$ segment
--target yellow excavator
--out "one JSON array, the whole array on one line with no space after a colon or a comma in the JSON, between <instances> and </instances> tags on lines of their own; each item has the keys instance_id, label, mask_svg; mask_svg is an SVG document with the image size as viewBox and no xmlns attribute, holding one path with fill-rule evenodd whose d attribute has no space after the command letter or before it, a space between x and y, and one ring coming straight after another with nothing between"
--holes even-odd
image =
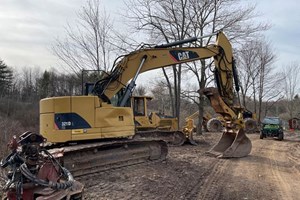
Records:
<instances>
[{"instance_id":1,"label":"yellow excavator","mask_svg":"<svg viewBox=\"0 0 300 200\"><path fill-rule=\"evenodd\" d=\"M93 90L94 96L67 96L46 98L40 101L40 132L49 142L54 143L58 146L64 145L64 164L75 176L79 176L115 167L120 167L153 160L164 160L167 155L167 146L165 141L132 139L136 133L133 111L130 107L126 107L134 89L136 80L139 74L147 71L183 63L204 59L214 58L215 64L215 77L218 88L206 88L203 92L209 99L216 112L222 115L226 122L226 126L222 137L218 143L209 153L221 157L240 157L247 156L251 150L251 142L246 136L243 130L243 123L241 115L242 108L233 106L234 95L233 80L238 91L237 76L233 58L231 44L222 32L217 32L216 43L203 47L174 47L176 46L197 41L197 37L171 43L154 46L143 47L126 55L119 57L115 62L111 72L106 74L103 78L95 83ZM66 142L74 145L66 146Z\"/></svg>"},{"instance_id":2,"label":"yellow excavator","mask_svg":"<svg viewBox=\"0 0 300 200\"><path fill-rule=\"evenodd\" d=\"M178 130L178 119L175 117L166 115L163 113L155 111L151 112L148 107L149 107L149 103L153 98L149 96L132 96L131 101L132 109L133 107L134 117L135 121L137 130L142 131L144 131L156 129L161 130L174 131Z\"/></svg>"},{"instance_id":3,"label":"yellow excavator","mask_svg":"<svg viewBox=\"0 0 300 200\"><path fill-rule=\"evenodd\" d=\"M149 139L150 135L154 139L158 138L168 142L170 144L175 146L179 146L185 144L183 143L188 143L194 145L196 144L193 139L180 130L178 126L178 118L171 116L166 115L160 112L149 112L148 106L148 102L152 101L152 97L148 96L133 96L131 99L131 104L134 114L135 125L137 132L134 138L145 138Z\"/></svg>"}]
</instances>

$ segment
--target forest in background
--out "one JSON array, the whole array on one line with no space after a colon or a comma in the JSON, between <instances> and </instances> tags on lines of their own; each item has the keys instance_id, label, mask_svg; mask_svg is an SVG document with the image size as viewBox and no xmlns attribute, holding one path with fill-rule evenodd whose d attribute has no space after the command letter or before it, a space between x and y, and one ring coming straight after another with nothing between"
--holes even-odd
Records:
<instances>
[{"instance_id":1,"label":"forest in background","mask_svg":"<svg viewBox=\"0 0 300 200\"><path fill-rule=\"evenodd\" d=\"M1 60L0 65L0 88L1 92L0 103L0 116L1 120L0 125L2 138L1 141L1 147L5 147L9 139L14 135L18 135L28 130L38 132L39 130L39 103L40 99L55 96L82 95L82 77L72 73L68 74L60 74L54 71L47 71L41 72L36 68L24 68L19 74ZM138 95L147 95L153 97L149 109L151 111L159 111L172 116L172 107L170 97L168 94L168 87L164 84L163 80L157 82L148 92L148 88L142 86L138 86L133 94ZM288 107L290 103L287 99L283 98L275 101L262 101L262 108L263 111L262 116L279 116L285 120L287 120L291 117L289 113ZM197 105L187 97L183 95L181 98L181 117L180 126L184 125L185 118L197 110ZM253 111L255 104L251 98L247 97L245 101L249 110ZM83 82L94 82L98 79L94 74L84 77ZM209 104L207 98L204 103L204 109L213 114L213 111ZM299 105L299 99L297 94L292 100L295 105ZM295 106L295 111L300 109L299 106ZM0 152L0 156L7 151L5 150ZM298 112L294 112L294 116L298 116Z\"/></svg>"}]
</instances>

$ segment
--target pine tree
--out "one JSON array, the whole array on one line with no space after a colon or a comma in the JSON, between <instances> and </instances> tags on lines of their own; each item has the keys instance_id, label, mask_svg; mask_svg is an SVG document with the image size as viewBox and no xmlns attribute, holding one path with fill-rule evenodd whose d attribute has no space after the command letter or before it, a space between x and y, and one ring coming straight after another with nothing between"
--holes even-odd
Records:
<instances>
[{"instance_id":1,"label":"pine tree","mask_svg":"<svg viewBox=\"0 0 300 200\"><path fill-rule=\"evenodd\" d=\"M11 69L5 64L3 60L0 60L0 95L1 97L6 96L10 93L10 90L12 86L13 77L13 73L12 69Z\"/></svg>"},{"instance_id":2,"label":"pine tree","mask_svg":"<svg viewBox=\"0 0 300 200\"><path fill-rule=\"evenodd\" d=\"M40 99L44 98L49 96L51 92L54 92L52 91L51 90L51 84L53 77L52 79L51 73L46 70L43 74L42 77L37 80L38 90L38 94Z\"/></svg>"}]
</instances>

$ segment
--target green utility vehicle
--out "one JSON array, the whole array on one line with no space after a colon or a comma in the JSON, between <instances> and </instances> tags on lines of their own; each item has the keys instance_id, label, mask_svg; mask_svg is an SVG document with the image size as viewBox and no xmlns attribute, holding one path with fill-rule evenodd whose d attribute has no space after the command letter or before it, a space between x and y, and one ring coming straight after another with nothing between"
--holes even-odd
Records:
<instances>
[{"instance_id":1,"label":"green utility vehicle","mask_svg":"<svg viewBox=\"0 0 300 200\"><path fill-rule=\"evenodd\" d=\"M277 137L280 141L284 139L284 134L282 124L282 120L278 117L265 117L262 122L262 126L260 134L260 139L262 139L268 137Z\"/></svg>"}]
</instances>

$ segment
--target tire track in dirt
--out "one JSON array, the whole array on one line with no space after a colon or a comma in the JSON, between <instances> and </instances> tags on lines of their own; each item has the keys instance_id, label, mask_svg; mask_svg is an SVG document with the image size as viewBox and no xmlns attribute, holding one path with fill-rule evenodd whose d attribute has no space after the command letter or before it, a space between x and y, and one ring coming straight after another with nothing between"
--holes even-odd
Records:
<instances>
[{"instance_id":1,"label":"tire track in dirt","mask_svg":"<svg viewBox=\"0 0 300 200\"><path fill-rule=\"evenodd\" d=\"M293 175L295 175L292 165L288 158L289 153L287 150L291 143L278 141L271 139L260 140L258 135L249 135L253 145L251 154L248 156L243 158L227 160L224 166L224 172L222 176L220 176L219 189L220 196L214 199L230 200L247 199L264 199L266 200L297 199L300 195L298 191L298 196L293 195L293 187L297 187L293 182L295 179L299 186L298 178L294 179Z\"/></svg>"},{"instance_id":2,"label":"tire track in dirt","mask_svg":"<svg viewBox=\"0 0 300 200\"><path fill-rule=\"evenodd\" d=\"M218 140L219 136L211 134L206 136L206 143L201 143L197 146L193 146L171 147L166 161L157 163L146 163L137 165L108 171L81 178L86 184L86 190L85 199L116 200L114 199L135 200L183 200L204 200L208 199L237 200L243 199L252 200L260 199L269 200L294 199L299 199L300 195L299 185L300 185L299 163L300 159L299 142L294 142L295 134L291 139L287 136L285 141L278 141L271 138L260 140L258 134L249 135L253 145L252 153L247 157L235 159L217 159L203 154Z\"/></svg>"},{"instance_id":3,"label":"tire track in dirt","mask_svg":"<svg viewBox=\"0 0 300 200\"><path fill-rule=\"evenodd\" d=\"M199 200L203 199L218 199L219 195L218 189L218 185L222 185L222 182L225 181L222 177L224 172L224 170L227 166L227 160L212 158L214 159L207 170L202 176L199 180L197 184L187 193L186 198L187 199L195 199Z\"/></svg>"},{"instance_id":4,"label":"tire track in dirt","mask_svg":"<svg viewBox=\"0 0 300 200\"><path fill-rule=\"evenodd\" d=\"M205 142L197 146L193 146L171 147L169 155L166 162L152 163L146 163L134 166L112 170L111 170L106 173L101 173L86 177L82 177L82 181L87 183L85 199L103 199L107 200L112 199L128 199L132 200L149 199L175 199L186 199L185 196L186 192L197 183L199 183L198 176L203 177L207 171L211 168L211 161L215 161L218 160L212 157L208 163L208 159L202 159L202 157L207 158L203 156L204 151L208 149L211 146Z\"/></svg>"},{"instance_id":5,"label":"tire track in dirt","mask_svg":"<svg viewBox=\"0 0 300 200\"><path fill-rule=\"evenodd\" d=\"M292 138L287 137L285 141L279 141L272 138L268 138L263 140L258 139L255 137L253 141L253 145L255 148L253 149L252 156L256 160L253 164L253 168L252 170L254 174L258 175L258 185L263 189L253 186L253 192L257 192L259 198L264 197L264 199L279 199L277 200L286 199L296 199L300 196L300 192L298 188L300 183L299 176L299 171L295 167L295 162L291 161L292 156L296 161L299 157L291 155L295 152L291 150L297 143L294 142ZM251 178L250 174L245 177ZM253 170L257 169L257 171Z\"/></svg>"},{"instance_id":6,"label":"tire track in dirt","mask_svg":"<svg viewBox=\"0 0 300 200\"><path fill-rule=\"evenodd\" d=\"M147 169L151 169L153 164L155 167L155 163L144 163L142 164L134 165L122 168L113 169L108 171L102 172L95 174L82 178L82 181L86 183L88 190L88 194L85 194L85 199L97 199L101 200L118 199L131 200L144 198L142 199L153 199L147 193L143 193L142 189L136 189L141 187L139 178L143 178L136 175L143 174L143 170ZM127 192L132 191L134 192Z\"/></svg>"},{"instance_id":7,"label":"tire track in dirt","mask_svg":"<svg viewBox=\"0 0 300 200\"><path fill-rule=\"evenodd\" d=\"M289 153L288 157L291 162L292 164L293 162L293 168L298 175L300 176L300 153L296 150L300 149L300 143L296 144L293 145L293 146L289 148Z\"/></svg>"},{"instance_id":8,"label":"tire track in dirt","mask_svg":"<svg viewBox=\"0 0 300 200\"><path fill-rule=\"evenodd\" d=\"M271 158L269 161L271 168L270 168L273 174L276 184L278 188L277 192L278 194L278 199L281 199L292 200L290 196L288 191L290 190L289 185L287 185L283 178L281 176L280 172L280 168L276 159L278 159L279 154L276 154L276 158L275 155L275 149L273 149L279 146L273 144L271 147L270 145L271 151L269 151L268 157ZM281 143L280 148L284 147L283 146Z\"/></svg>"},{"instance_id":9,"label":"tire track in dirt","mask_svg":"<svg viewBox=\"0 0 300 200\"><path fill-rule=\"evenodd\" d=\"M272 171L276 180L277 187L279 188L279 192L281 196L281 199L292 200L299 197L300 193L299 188L300 181L299 180L299 172L297 168L295 168L295 163L299 166L299 162L296 156L293 156L293 152L297 152L298 151L293 151L295 146L299 146L292 141L296 138L294 136L289 138L287 141L274 143L271 147L273 151L270 151L270 158L271 156L270 162ZM299 184L294 184L296 180Z\"/></svg>"}]
</instances>

